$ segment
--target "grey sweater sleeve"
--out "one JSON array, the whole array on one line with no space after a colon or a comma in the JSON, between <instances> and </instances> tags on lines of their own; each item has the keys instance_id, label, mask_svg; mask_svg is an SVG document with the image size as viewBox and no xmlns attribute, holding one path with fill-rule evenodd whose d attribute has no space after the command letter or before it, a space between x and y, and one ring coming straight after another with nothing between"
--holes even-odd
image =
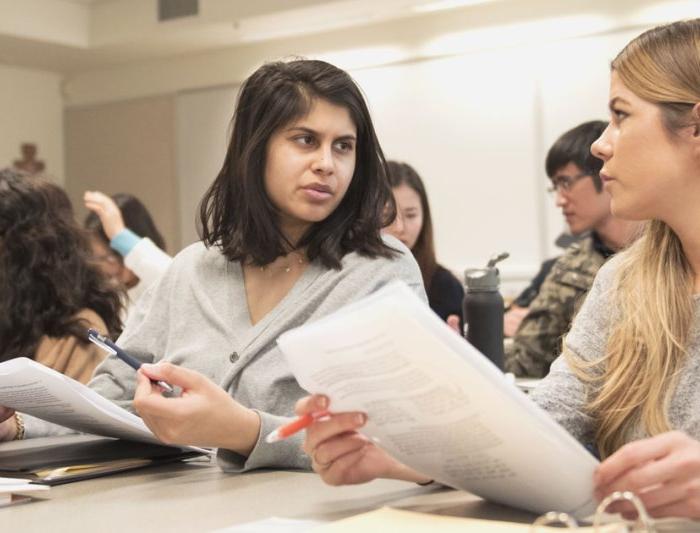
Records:
<instances>
[{"instance_id":1,"label":"grey sweater sleeve","mask_svg":"<svg viewBox=\"0 0 700 533\"><path fill-rule=\"evenodd\" d=\"M162 347L165 342L168 319L167 306L161 303L167 301L170 283L169 279L163 279L147 290L139 300L135 309L131 312L124 331L116 343L131 355L143 363L154 363L163 357ZM88 385L94 391L128 411L133 412L132 401L135 393L137 378L135 370L114 355L109 355L96 369L94 374Z\"/></svg>"},{"instance_id":2,"label":"grey sweater sleeve","mask_svg":"<svg viewBox=\"0 0 700 533\"><path fill-rule=\"evenodd\" d=\"M281 468L311 470L311 460L301 449L304 433L300 432L284 440L271 444L265 442L265 437L275 429L292 421L292 417L279 416L255 410L260 417L261 423L259 435L251 454L247 457L225 449L219 449L217 455L219 466L224 470L231 473L239 473L260 468Z\"/></svg>"},{"instance_id":3,"label":"grey sweater sleeve","mask_svg":"<svg viewBox=\"0 0 700 533\"><path fill-rule=\"evenodd\" d=\"M71 434L76 432L70 429L60 425L48 422L43 420L26 414L21 414L25 428L24 438L27 439L39 437L59 436Z\"/></svg>"},{"instance_id":4,"label":"grey sweater sleeve","mask_svg":"<svg viewBox=\"0 0 700 533\"><path fill-rule=\"evenodd\" d=\"M586 405L589 399L589 386L575 375L564 356L560 355L552 364L550 372L542 381L532 394L532 399L578 440L585 445L593 442L595 431L595 420L586 412ZM603 359L605 353L610 326L614 318L611 302L610 293L618 261L614 257L600 269L591 288L564 341L565 346L573 355L590 362Z\"/></svg>"}]
</instances>

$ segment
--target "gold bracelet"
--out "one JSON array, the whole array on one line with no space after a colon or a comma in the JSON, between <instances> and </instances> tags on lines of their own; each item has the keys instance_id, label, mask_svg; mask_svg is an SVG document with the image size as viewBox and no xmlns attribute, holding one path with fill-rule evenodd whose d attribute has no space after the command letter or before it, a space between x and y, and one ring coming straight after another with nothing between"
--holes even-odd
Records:
<instances>
[{"instance_id":1,"label":"gold bracelet","mask_svg":"<svg viewBox=\"0 0 700 533\"><path fill-rule=\"evenodd\" d=\"M25 433L25 427L23 419L19 412L15 412L14 416L16 425L16 432L14 440L23 440Z\"/></svg>"}]
</instances>

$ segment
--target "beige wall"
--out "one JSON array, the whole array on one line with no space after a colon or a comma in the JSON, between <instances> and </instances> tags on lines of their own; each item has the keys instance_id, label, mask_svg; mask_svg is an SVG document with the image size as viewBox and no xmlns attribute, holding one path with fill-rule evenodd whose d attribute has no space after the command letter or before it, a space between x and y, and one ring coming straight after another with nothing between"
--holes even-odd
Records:
<instances>
[{"instance_id":1,"label":"beige wall","mask_svg":"<svg viewBox=\"0 0 700 533\"><path fill-rule=\"evenodd\" d=\"M298 54L330 61L350 71L366 93L386 155L412 163L425 179L432 203L438 257L444 265L456 271L483 264L491 254L506 249L513 255L500 269L504 279L519 283L533 276L542 260L559 253L552 242L564 226L561 214L547 195L543 161L548 147L562 132L583 121L607 116L609 62L631 37L657 23L697 14L696 2L660 0L589 0L585 2L554 2L550 0L512 0L363 26L123 64L67 75L63 88L67 117L68 186L75 195L98 180L107 191L130 190L150 200L145 192L152 192L158 205L158 219L173 250L196 239L193 222L196 204L222 164L236 86L262 61ZM133 138L171 143L153 150L146 168L142 168L140 147ZM168 102L170 122L157 115L158 103ZM83 155L77 163L72 151L82 143L93 157ZM124 183L124 166L132 176L128 188ZM99 124L108 124L101 133Z\"/></svg>"},{"instance_id":2,"label":"beige wall","mask_svg":"<svg viewBox=\"0 0 700 533\"><path fill-rule=\"evenodd\" d=\"M62 184L64 175L63 116L63 102L61 90L61 76L50 72L0 65L0 123L2 127L0 134L0 168L11 165L14 160L20 158L20 144L26 142L35 143L38 147L38 159L44 161L47 173Z\"/></svg>"},{"instance_id":3,"label":"beige wall","mask_svg":"<svg viewBox=\"0 0 700 533\"><path fill-rule=\"evenodd\" d=\"M149 209L168 246L169 252L173 253L179 250L180 234L178 208L179 203L175 177L174 132L174 105L172 96L163 96L102 105L67 109L65 116L66 175L65 185L76 207L80 221L86 215L81 200L84 190L101 190L106 193L127 192L139 197Z\"/></svg>"}]
</instances>

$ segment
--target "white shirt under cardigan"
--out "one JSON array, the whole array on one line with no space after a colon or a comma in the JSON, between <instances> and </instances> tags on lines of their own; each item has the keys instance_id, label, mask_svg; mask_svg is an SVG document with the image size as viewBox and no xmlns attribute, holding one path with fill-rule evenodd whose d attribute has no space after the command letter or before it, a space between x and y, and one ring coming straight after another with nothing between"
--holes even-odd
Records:
<instances>
[{"instance_id":1,"label":"white shirt under cardigan","mask_svg":"<svg viewBox=\"0 0 700 533\"><path fill-rule=\"evenodd\" d=\"M200 242L190 246L177 255L164 276L143 295L117 343L140 360L151 363L163 360L201 372L225 389L240 403L259 412L262 424L258 441L247 458L227 450L218 450L219 463L225 470L239 472L262 467L283 468L310 468L310 460L300 449L302 434L272 445L264 442L264 436L278 426L289 421L297 400L306 394L293 377L276 343L278 336L287 330L318 319L375 291L393 280L403 280L427 302L419 269L410 251L396 239L386 236L385 242L401 252L393 259L379 258L371 259L352 253L344 257L341 270L328 270L315 262L310 264L284 299L257 324L251 326L241 265L227 261L218 248L207 249ZM136 382L134 370L111 355L97 369L89 387L130 411ZM66 429L26 416L26 438L66 432Z\"/></svg>"}]
</instances>

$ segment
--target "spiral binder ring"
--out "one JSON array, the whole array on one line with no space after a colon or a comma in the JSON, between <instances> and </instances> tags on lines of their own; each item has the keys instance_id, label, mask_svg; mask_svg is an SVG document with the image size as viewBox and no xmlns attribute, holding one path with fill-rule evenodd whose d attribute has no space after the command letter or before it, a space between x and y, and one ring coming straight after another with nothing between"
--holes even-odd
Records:
<instances>
[{"instance_id":1,"label":"spiral binder ring","mask_svg":"<svg viewBox=\"0 0 700 533\"><path fill-rule=\"evenodd\" d=\"M568 514L563 512L549 512L539 517L534 521L530 530L532 533L536 532L538 526L546 526L563 524L567 526L567 528L574 529L578 528L578 524L576 520Z\"/></svg>"},{"instance_id":2,"label":"spiral binder ring","mask_svg":"<svg viewBox=\"0 0 700 533\"><path fill-rule=\"evenodd\" d=\"M614 524L609 523L603 524L602 521L609 506L614 503L620 501L626 501L631 503L634 507L637 513L637 519L634 524L624 526L627 531L631 531L643 533L657 533L657 530L643 503L633 492L629 491L622 492L618 491L613 493L601 501L596 510L593 522L593 531L602 531ZM535 519L530 529L531 533L537 533L539 526L547 526L562 525L569 529L578 529L578 523L573 517L566 513L560 512L549 512Z\"/></svg>"},{"instance_id":3,"label":"spiral binder ring","mask_svg":"<svg viewBox=\"0 0 700 533\"><path fill-rule=\"evenodd\" d=\"M601 519L608 507L613 503L619 501L628 501L634 506L638 516L634 526L638 523L644 528L636 531L642 531L646 533L656 533L656 529L652 520L649 516L645 507L641 500L631 491L625 491L623 492L617 491L604 498L597 507L594 519L594 528L598 527Z\"/></svg>"}]
</instances>

